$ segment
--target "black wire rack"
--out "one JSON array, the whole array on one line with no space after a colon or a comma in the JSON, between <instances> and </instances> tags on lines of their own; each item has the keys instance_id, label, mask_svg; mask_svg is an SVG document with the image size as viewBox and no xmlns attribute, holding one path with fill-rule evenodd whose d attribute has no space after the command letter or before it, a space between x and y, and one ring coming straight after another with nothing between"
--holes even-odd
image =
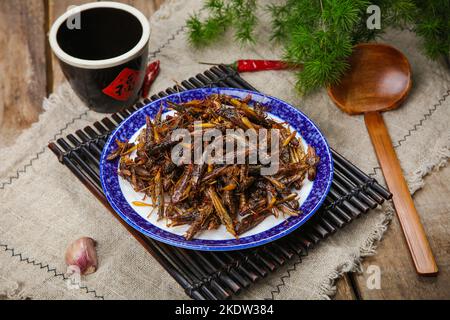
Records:
<instances>
[{"instance_id":1,"label":"black wire rack","mask_svg":"<svg viewBox=\"0 0 450 320\"><path fill-rule=\"evenodd\" d=\"M102 150L109 135L122 121L134 112L148 103L170 94L185 90L203 87L232 87L257 91L236 72L227 66L222 65L214 67L146 100L131 107L66 136L48 145L63 164L98 198L130 233L163 267L180 285L189 297L200 300L209 299L218 300L231 298L278 269L292 259L305 256L312 247L360 216L367 213L392 197L391 193L338 153L332 149L335 170L333 183L325 202L317 213L304 225L289 235L271 243L259 247L237 251L221 252L208 252L188 250L174 247L154 240L140 233L124 222L110 206L102 190L99 177L99 161Z\"/></svg>"}]
</instances>

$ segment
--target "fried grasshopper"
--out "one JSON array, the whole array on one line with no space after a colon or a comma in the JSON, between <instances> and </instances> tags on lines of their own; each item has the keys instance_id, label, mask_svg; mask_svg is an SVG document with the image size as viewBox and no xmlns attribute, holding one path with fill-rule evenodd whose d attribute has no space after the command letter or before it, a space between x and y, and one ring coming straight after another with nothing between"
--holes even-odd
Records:
<instances>
[{"instance_id":1,"label":"fried grasshopper","mask_svg":"<svg viewBox=\"0 0 450 320\"><path fill-rule=\"evenodd\" d=\"M165 110L162 105L154 119L147 116L145 126L134 143L126 141L116 141L117 148L110 153L107 159L111 161L119 160L119 175L130 182L135 191L143 194L143 200L134 205L149 207L149 214L157 214L158 219L165 219L169 226L189 225L185 237L188 241L203 231L219 228L222 224L230 234L237 237L253 228L271 215L295 216L301 214L299 200L294 190L301 189L305 179L314 180L320 159L312 146L305 147L297 132L290 129L286 124L278 122L269 117L264 106L251 102L251 96L241 99L218 94L210 96L203 100L194 100L184 103L168 103L167 108L175 112L163 117ZM213 163L204 157L205 163L174 163L171 157L173 148L180 142L172 140L172 133L178 129L186 129L193 137L199 129L201 133L215 128L225 135L224 140L236 138L227 134L228 129L253 130L257 133L261 130L279 130L279 169L274 175L266 176L261 174L262 163L250 163L247 152L241 153L245 158L244 163ZM193 146L188 145L182 152L193 151Z\"/></svg>"}]
</instances>

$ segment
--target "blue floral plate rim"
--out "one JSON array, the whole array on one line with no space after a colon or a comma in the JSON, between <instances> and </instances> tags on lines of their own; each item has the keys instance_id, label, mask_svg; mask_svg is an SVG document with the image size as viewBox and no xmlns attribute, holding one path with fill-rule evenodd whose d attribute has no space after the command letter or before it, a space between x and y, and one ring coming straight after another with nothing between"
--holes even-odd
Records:
<instances>
[{"instance_id":1,"label":"blue floral plate rim","mask_svg":"<svg viewBox=\"0 0 450 320\"><path fill-rule=\"evenodd\" d=\"M138 231L154 239L176 247L204 251L223 251L240 250L258 246L271 242L287 235L306 223L317 211L323 203L331 187L334 170L332 155L327 141L318 127L302 112L288 103L274 97L257 92L243 89L214 87L188 90L169 95L149 103L132 114L122 122L118 126L110 135L103 149L100 161L100 177L102 188L109 203L124 221ZM301 207L304 214L297 217L291 217L269 229L253 235L237 239L217 240L194 239L187 241L181 236L161 229L140 216L128 203L120 189L117 171L118 167L118 161L107 161L106 157L115 147L115 139L131 138L145 123L145 115L155 116L161 104L168 100L177 102L203 98L208 95L220 93L242 98L250 94L253 101L261 102L269 108L268 112L286 121L299 132L305 141L315 147L317 153L320 157L320 162L317 171L317 176L309 195ZM291 119L285 119L289 115Z\"/></svg>"}]
</instances>

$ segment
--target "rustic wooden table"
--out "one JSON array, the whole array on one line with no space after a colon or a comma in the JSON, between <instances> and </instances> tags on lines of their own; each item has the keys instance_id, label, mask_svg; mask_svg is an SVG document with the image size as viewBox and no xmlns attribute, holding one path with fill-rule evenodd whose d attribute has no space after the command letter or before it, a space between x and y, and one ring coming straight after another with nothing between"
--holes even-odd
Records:
<instances>
[{"instance_id":1,"label":"rustic wooden table","mask_svg":"<svg viewBox=\"0 0 450 320\"><path fill-rule=\"evenodd\" d=\"M49 95L56 87L64 81L61 71L50 50L46 36L53 21L71 5L75 5L91 1L83 0L0 0L0 109L4 109L3 120L0 126L0 143L14 143L14 137L35 122L42 111L42 98ZM440 270L439 275L433 279L416 276L398 221L394 220L379 246L377 254L364 260L362 273L349 273L338 281L336 299L450 299L450 202L448 198L450 194L450 168L445 168L430 174L425 180L425 187L416 193L414 197L418 211L422 214L422 221L426 230ZM164 0L120 0L136 7L149 16L156 11ZM381 272L381 289L366 285L370 275L366 270L374 270L378 267ZM425 213L434 212L432 216Z\"/></svg>"}]
</instances>

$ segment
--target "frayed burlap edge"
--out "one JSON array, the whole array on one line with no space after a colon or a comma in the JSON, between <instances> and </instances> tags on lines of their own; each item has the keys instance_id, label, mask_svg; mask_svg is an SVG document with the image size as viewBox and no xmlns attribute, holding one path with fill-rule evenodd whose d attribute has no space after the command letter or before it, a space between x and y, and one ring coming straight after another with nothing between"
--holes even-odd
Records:
<instances>
[{"instance_id":1,"label":"frayed burlap edge","mask_svg":"<svg viewBox=\"0 0 450 320\"><path fill-rule=\"evenodd\" d=\"M0 289L0 300L29 300L33 298L30 294L24 292L22 284L18 282L14 281L12 281L6 286L2 289Z\"/></svg>"},{"instance_id":2,"label":"frayed burlap edge","mask_svg":"<svg viewBox=\"0 0 450 320\"><path fill-rule=\"evenodd\" d=\"M394 215L394 209L391 203L385 205L385 210L383 215L372 231L363 245L359 249L359 253L342 265L338 266L333 272L329 274L327 279L319 286L320 290L319 295L322 299L330 300L335 295L337 290L336 285L336 281L346 273L351 272L362 272L362 262L365 257L376 255L376 249Z\"/></svg>"}]
</instances>

